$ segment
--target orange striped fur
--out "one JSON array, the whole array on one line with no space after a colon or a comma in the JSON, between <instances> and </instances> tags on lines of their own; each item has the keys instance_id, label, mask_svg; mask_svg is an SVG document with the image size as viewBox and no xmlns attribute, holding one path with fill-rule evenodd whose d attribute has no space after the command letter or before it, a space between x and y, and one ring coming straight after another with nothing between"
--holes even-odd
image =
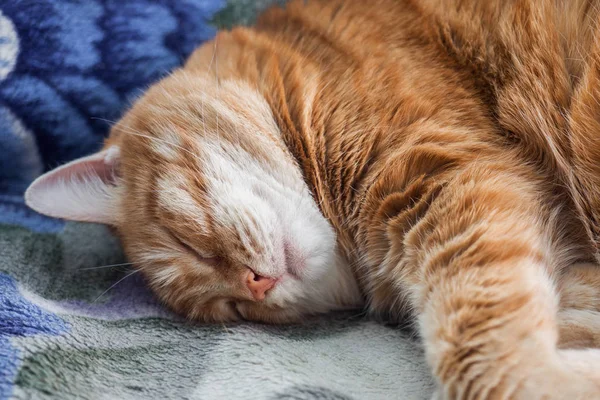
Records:
<instances>
[{"instance_id":1,"label":"orange striped fur","mask_svg":"<svg viewBox=\"0 0 600 400\"><path fill-rule=\"evenodd\" d=\"M183 67L149 89L114 128L104 148L118 154L117 162L100 153L94 186L88 175L68 168L33 183L27 202L42 212L61 217L107 223L115 227L130 258L165 304L190 318L209 321L245 319L273 322L300 321L305 315L364 305L373 315L396 321L413 320L426 348L427 359L438 384L438 399L600 399L600 350L589 349L600 345L600 277L598 269L600 232L600 40L598 0L294 0L285 9L273 8L264 13L255 27L222 32L198 49ZM263 301L254 301L241 276L249 269L278 281ZM79 214L42 200L75 193L82 200ZM102 198L99 206L85 208L85 198Z\"/></svg>"}]
</instances>

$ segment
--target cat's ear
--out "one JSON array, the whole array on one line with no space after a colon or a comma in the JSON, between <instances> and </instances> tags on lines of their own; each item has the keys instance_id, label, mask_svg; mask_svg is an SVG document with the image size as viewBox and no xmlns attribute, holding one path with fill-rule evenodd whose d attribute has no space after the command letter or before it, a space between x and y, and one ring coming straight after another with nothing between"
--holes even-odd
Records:
<instances>
[{"instance_id":1,"label":"cat's ear","mask_svg":"<svg viewBox=\"0 0 600 400\"><path fill-rule=\"evenodd\" d=\"M119 149L116 145L89 156L78 159L46 173L38 178L30 185L25 194L25 201L28 206L38 212L48 216L70 220L94 222L112 225L116 223L116 204L119 195L118 185Z\"/></svg>"}]
</instances>

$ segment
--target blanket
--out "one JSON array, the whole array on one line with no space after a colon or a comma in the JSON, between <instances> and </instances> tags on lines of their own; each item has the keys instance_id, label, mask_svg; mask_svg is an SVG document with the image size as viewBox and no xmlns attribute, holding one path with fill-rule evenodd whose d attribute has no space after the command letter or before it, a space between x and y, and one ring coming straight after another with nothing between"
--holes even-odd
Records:
<instances>
[{"instance_id":1,"label":"blanket","mask_svg":"<svg viewBox=\"0 0 600 400\"><path fill-rule=\"evenodd\" d=\"M431 397L432 385L420 346L408 332L370 320L358 311L321 316L291 326L268 326L259 324L211 325L187 322L162 307L144 285L144 281L127 266L117 239L102 225L69 223L37 215L23 204L23 191L35 176L62 163L97 150L110 125L147 85L179 65L197 45L213 36L217 28L252 22L257 13L274 0L0 0L0 399L425 399Z\"/></svg>"}]
</instances>

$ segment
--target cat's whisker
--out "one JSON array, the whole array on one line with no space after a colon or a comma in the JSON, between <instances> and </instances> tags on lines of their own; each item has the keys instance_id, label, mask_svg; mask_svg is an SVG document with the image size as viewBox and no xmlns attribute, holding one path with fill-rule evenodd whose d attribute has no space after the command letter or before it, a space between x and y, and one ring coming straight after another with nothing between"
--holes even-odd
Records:
<instances>
[{"instance_id":1,"label":"cat's whisker","mask_svg":"<svg viewBox=\"0 0 600 400\"><path fill-rule=\"evenodd\" d=\"M118 123L118 121L111 120L100 117L90 117L91 120L97 120L101 121L106 122L113 125ZM144 93L143 90L142 93Z\"/></svg>"},{"instance_id":2,"label":"cat's whisker","mask_svg":"<svg viewBox=\"0 0 600 400\"><path fill-rule=\"evenodd\" d=\"M210 70L212 67L213 62L215 58L216 50L216 36L215 38L215 43L213 47L213 53L210 61L208 66L208 70L210 73Z\"/></svg>"},{"instance_id":3,"label":"cat's whisker","mask_svg":"<svg viewBox=\"0 0 600 400\"><path fill-rule=\"evenodd\" d=\"M220 87L218 77L218 56L215 56L215 80L217 92L217 100L220 101ZM215 109L216 113L216 133L218 139L219 137L219 109L218 107ZM217 49L217 38L215 38L215 45L214 52L216 55Z\"/></svg>"},{"instance_id":4,"label":"cat's whisker","mask_svg":"<svg viewBox=\"0 0 600 400\"><path fill-rule=\"evenodd\" d=\"M201 115L203 130L204 135L206 138L206 123L205 104L205 91L202 91L201 96Z\"/></svg>"},{"instance_id":5,"label":"cat's whisker","mask_svg":"<svg viewBox=\"0 0 600 400\"><path fill-rule=\"evenodd\" d=\"M353 314L349 316L345 319L345 322L347 322L357 318L361 318L367 315L370 312L366 309L364 309L364 310L355 314Z\"/></svg>"},{"instance_id":6,"label":"cat's whisker","mask_svg":"<svg viewBox=\"0 0 600 400\"><path fill-rule=\"evenodd\" d=\"M217 38L215 37L214 43L212 56L208 66L208 72L210 76L210 71L212 67L212 65L215 59L217 46ZM203 92L202 105L202 116L203 120L204 134L206 135L205 117L204 110L204 94ZM218 135L218 130L217 133Z\"/></svg>"},{"instance_id":7,"label":"cat's whisker","mask_svg":"<svg viewBox=\"0 0 600 400\"><path fill-rule=\"evenodd\" d=\"M103 292L91 303L95 303L104 295L120 283L126 279L139 272L139 270L134 270L134 271L126 275L122 278L120 279Z\"/></svg>"},{"instance_id":8,"label":"cat's whisker","mask_svg":"<svg viewBox=\"0 0 600 400\"><path fill-rule=\"evenodd\" d=\"M134 263L128 262L127 263L123 263L107 265L91 267L88 267L77 269L82 271L85 270L92 270L110 268L124 266L129 266L133 264Z\"/></svg>"}]
</instances>

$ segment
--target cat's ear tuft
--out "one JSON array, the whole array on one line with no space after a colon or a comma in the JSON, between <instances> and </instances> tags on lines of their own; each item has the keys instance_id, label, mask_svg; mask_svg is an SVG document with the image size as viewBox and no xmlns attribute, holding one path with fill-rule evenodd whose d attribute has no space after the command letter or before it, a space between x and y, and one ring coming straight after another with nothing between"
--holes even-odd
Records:
<instances>
[{"instance_id":1,"label":"cat's ear tuft","mask_svg":"<svg viewBox=\"0 0 600 400\"><path fill-rule=\"evenodd\" d=\"M89 156L78 159L46 173L38 178L30 185L25 194L26 204L35 211L48 216L70 220L94 222L112 225L116 223L118 194L118 185L119 149L116 145Z\"/></svg>"}]
</instances>

